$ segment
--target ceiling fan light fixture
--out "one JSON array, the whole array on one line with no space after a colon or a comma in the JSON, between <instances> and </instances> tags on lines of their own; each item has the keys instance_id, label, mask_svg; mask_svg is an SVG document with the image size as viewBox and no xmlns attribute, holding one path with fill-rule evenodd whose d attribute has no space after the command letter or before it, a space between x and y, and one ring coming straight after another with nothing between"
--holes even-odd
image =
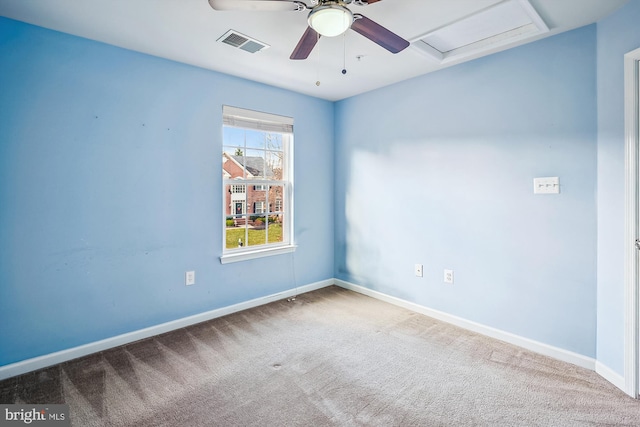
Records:
<instances>
[{"instance_id":1,"label":"ceiling fan light fixture","mask_svg":"<svg viewBox=\"0 0 640 427\"><path fill-rule=\"evenodd\" d=\"M322 36L329 37L334 37L342 34L349 29L353 21L353 14L349 9L341 5L334 4L315 7L309 14L308 19L309 26Z\"/></svg>"}]
</instances>

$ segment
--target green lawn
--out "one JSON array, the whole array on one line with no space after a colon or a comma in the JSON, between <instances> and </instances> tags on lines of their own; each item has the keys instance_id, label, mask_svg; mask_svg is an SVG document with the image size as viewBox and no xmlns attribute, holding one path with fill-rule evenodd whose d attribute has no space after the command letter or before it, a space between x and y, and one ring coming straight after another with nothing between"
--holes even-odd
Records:
<instances>
[{"instance_id":1,"label":"green lawn","mask_svg":"<svg viewBox=\"0 0 640 427\"><path fill-rule=\"evenodd\" d=\"M238 227L236 228L226 228L226 248L230 249L238 247L238 240L241 239L246 247L247 245L245 238L245 227ZM247 246L252 246L265 244L266 236L266 229L248 229L248 235L249 241ZM269 243L280 242L282 241L282 224L269 224Z\"/></svg>"}]
</instances>

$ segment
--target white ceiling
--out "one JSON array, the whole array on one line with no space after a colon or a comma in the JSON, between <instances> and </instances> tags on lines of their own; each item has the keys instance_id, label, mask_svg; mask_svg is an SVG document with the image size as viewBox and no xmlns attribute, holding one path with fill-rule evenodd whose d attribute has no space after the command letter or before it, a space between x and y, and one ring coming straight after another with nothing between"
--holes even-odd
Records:
<instances>
[{"instance_id":1,"label":"white ceiling","mask_svg":"<svg viewBox=\"0 0 640 427\"><path fill-rule=\"evenodd\" d=\"M353 31L335 38L322 38L306 61L293 61L288 58L307 27L306 12L225 12L213 10L205 0L0 0L0 15L17 20L133 50L237 76L329 100L339 100L436 70L444 66L411 47L394 55ZM350 5L351 11L365 15L409 41L505 0L384 0L368 6ZM595 22L624 4L629 0L529 0L549 28L549 32L448 62L447 66ZM237 31L272 46L268 49L252 54L215 41L230 29ZM346 61L347 75L340 73Z\"/></svg>"}]
</instances>

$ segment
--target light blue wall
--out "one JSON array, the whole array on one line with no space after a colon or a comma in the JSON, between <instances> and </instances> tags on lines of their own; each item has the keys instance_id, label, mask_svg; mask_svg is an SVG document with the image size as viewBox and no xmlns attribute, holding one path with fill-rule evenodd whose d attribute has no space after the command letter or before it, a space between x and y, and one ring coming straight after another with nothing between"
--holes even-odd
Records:
<instances>
[{"instance_id":1,"label":"light blue wall","mask_svg":"<svg viewBox=\"0 0 640 427\"><path fill-rule=\"evenodd\" d=\"M0 366L113 336L333 277L333 103L0 18L0 277ZM297 188L313 188L313 191L295 191L297 253L221 266L222 225L221 174L221 106L225 104L295 117L295 177ZM196 270L196 285L186 288L183 282L186 270Z\"/></svg>"},{"instance_id":2,"label":"light blue wall","mask_svg":"<svg viewBox=\"0 0 640 427\"><path fill-rule=\"evenodd\" d=\"M598 338L597 357L600 362L622 375L624 371L624 181L625 160L624 149L624 54L640 47L640 0L632 0L629 4L598 23L597 28L598 66L598 150L597 154L598 168L598 311L597 334Z\"/></svg>"},{"instance_id":3,"label":"light blue wall","mask_svg":"<svg viewBox=\"0 0 640 427\"><path fill-rule=\"evenodd\" d=\"M596 29L593 25L338 102L336 109L336 277L476 322L594 358L596 350ZM533 195L533 177L559 176L562 188L560 195ZM443 284L443 269L454 269L455 285ZM424 278L414 277L414 263L424 263Z\"/></svg>"},{"instance_id":4,"label":"light blue wall","mask_svg":"<svg viewBox=\"0 0 640 427\"><path fill-rule=\"evenodd\" d=\"M635 0L595 26L590 26L392 86L334 104L209 71L167 61L0 18L0 326L0 366L265 295L334 276L443 311L591 357L622 375L624 357L623 234L624 200L623 54L640 46L640 0ZM221 266L218 259L221 251L220 146L220 114L223 103L296 117L296 254ZM538 176L560 176L563 192L557 196L532 195L532 178ZM197 286L184 287L185 270L196 270ZM442 284L442 269L455 270L455 285ZM424 263L425 278L413 276L413 263Z\"/></svg>"}]
</instances>

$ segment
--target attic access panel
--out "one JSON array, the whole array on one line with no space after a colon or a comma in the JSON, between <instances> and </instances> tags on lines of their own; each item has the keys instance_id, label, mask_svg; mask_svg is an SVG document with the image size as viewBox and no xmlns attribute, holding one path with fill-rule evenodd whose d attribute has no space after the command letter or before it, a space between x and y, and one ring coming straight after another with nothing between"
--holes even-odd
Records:
<instances>
[{"instance_id":1,"label":"attic access panel","mask_svg":"<svg viewBox=\"0 0 640 427\"><path fill-rule=\"evenodd\" d=\"M445 63L449 61L485 51L527 37L548 32L548 27L528 0L506 0L428 33L420 36L412 41L412 46L429 57L441 63Z\"/></svg>"}]
</instances>

